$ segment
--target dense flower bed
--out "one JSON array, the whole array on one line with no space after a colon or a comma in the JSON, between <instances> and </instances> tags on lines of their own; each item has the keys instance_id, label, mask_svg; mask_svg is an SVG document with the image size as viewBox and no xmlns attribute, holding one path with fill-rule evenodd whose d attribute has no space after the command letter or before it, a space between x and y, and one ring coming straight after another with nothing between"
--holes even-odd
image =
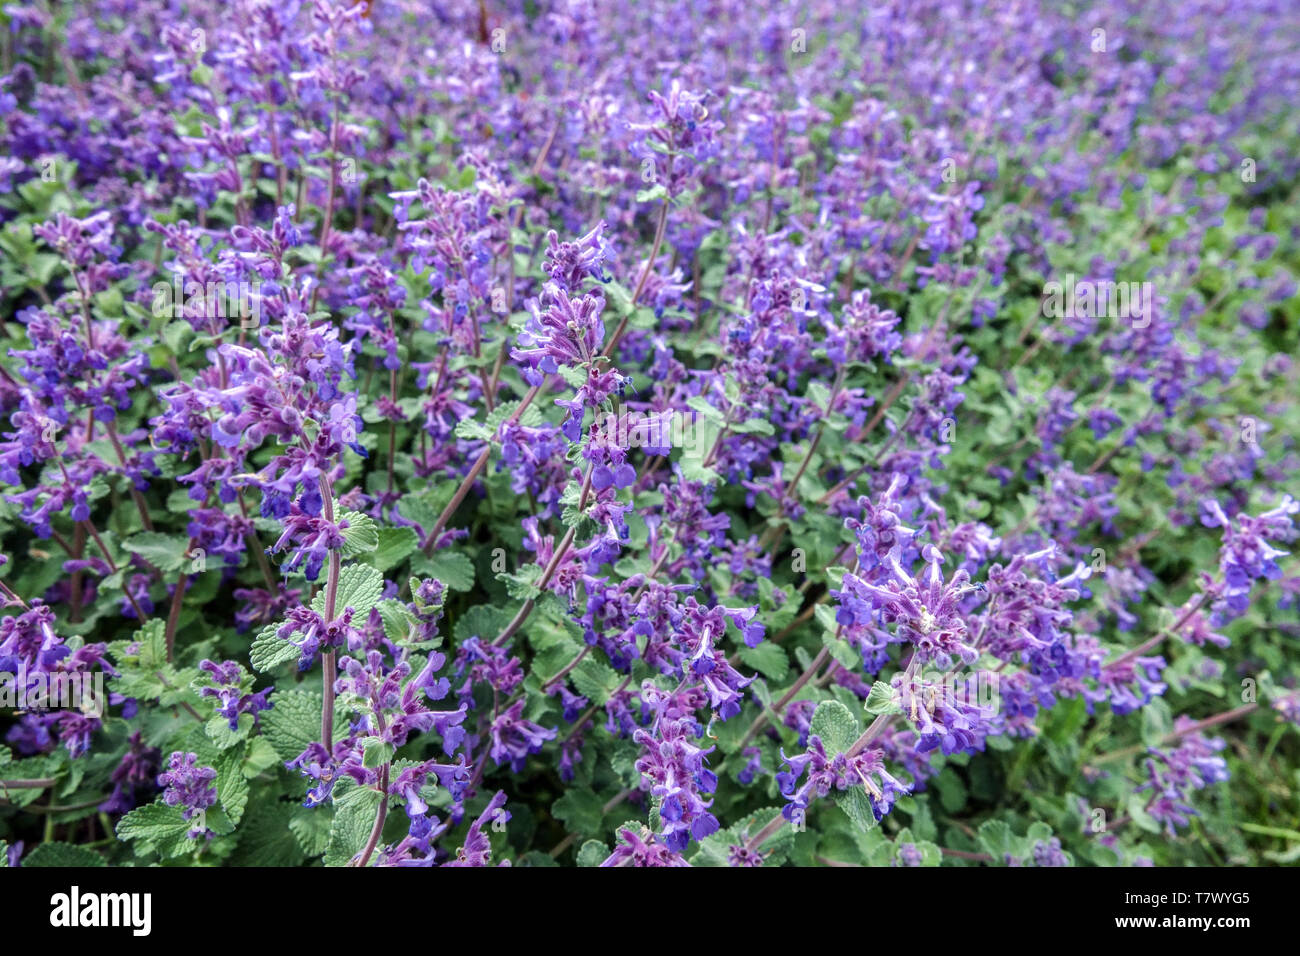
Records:
<instances>
[{"instance_id":1,"label":"dense flower bed","mask_svg":"<svg viewBox=\"0 0 1300 956\"><path fill-rule=\"evenodd\" d=\"M1273 2L909 3L376 1L94 0L6 5L0 13L0 278L6 346L0 361L0 735L0 860L11 864L444 865L1122 865L1293 862L1299 854L1296 528L1298 299L1298 9Z\"/></svg>"}]
</instances>

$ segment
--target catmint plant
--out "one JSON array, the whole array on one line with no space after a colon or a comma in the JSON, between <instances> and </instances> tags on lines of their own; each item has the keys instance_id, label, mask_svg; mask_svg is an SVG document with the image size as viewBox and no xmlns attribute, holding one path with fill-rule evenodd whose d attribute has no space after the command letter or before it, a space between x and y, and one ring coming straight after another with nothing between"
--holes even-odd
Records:
<instances>
[{"instance_id":1,"label":"catmint plant","mask_svg":"<svg viewBox=\"0 0 1300 956\"><path fill-rule=\"evenodd\" d=\"M1295 250L1294 10L1272 3L1092 4L1086 30L1072 10L1036 0L991 11L953 2L875 10L823 2L431 4L95 1L5 7L0 71L0 588L0 861L10 866L1168 866L1291 863L1300 704L1291 644L1298 634Z\"/></svg>"}]
</instances>

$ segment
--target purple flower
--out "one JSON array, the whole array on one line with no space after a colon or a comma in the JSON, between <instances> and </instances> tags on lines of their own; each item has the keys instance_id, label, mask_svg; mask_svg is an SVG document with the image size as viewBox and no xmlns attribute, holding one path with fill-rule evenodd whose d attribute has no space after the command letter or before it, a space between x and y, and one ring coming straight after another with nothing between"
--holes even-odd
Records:
<instances>
[{"instance_id":1,"label":"purple flower","mask_svg":"<svg viewBox=\"0 0 1300 956\"><path fill-rule=\"evenodd\" d=\"M632 737L642 748L642 755L636 762L636 768L650 784L650 793L659 807L661 826L660 838L666 846L678 853L683 852L691 840L702 840L719 829L719 822L708 809L712 802L703 797L717 789L717 776L707 768L706 756L715 748L697 746L691 741L702 736L702 729L693 721L660 719L654 734L639 729Z\"/></svg>"},{"instance_id":2,"label":"purple flower","mask_svg":"<svg viewBox=\"0 0 1300 956\"><path fill-rule=\"evenodd\" d=\"M203 812L217 802L217 790L215 784L217 773L215 769L197 765L197 754L184 752L175 752L170 756L166 771L158 775L157 782L160 787L164 787L163 802L169 806L182 807L182 817L186 820L199 819L187 834L192 840L211 833L203 822Z\"/></svg>"},{"instance_id":3,"label":"purple flower","mask_svg":"<svg viewBox=\"0 0 1300 956\"><path fill-rule=\"evenodd\" d=\"M897 637L914 644L920 662L945 667L952 665L954 655L965 664L972 664L979 654L969 643L965 618L959 605L970 591L969 574L959 568L946 583L938 567L943 559L932 545L926 545L921 553L928 566L918 581L903 569L896 554L891 552L884 563L889 575L879 584L870 582L855 574L845 574L842 589L830 592L842 602L836 619L851 633L854 628L869 628L878 623L897 624Z\"/></svg>"},{"instance_id":4,"label":"purple flower","mask_svg":"<svg viewBox=\"0 0 1300 956\"><path fill-rule=\"evenodd\" d=\"M520 347L512 351L512 357L524 364L524 378L530 385L541 386L545 374L556 374L561 367L575 367L590 363L600 351L606 335L601 315L605 299L597 292L572 299L562 287L551 285L544 289L540 298L527 303L530 318L518 338Z\"/></svg>"},{"instance_id":5,"label":"purple flower","mask_svg":"<svg viewBox=\"0 0 1300 956\"><path fill-rule=\"evenodd\" d=\"M491 739L490 756L498 765L509 764L515 773L523 771L528 755L539 753L544 743L555 738L557 733L555 728L544 728L522 717L525 700L520 700L491 721L489 732Z\"/></svg>"},{"instance_id":6,"label":"purple flower","mask_svg":"<svg viewBox=\"0 0 1300 956\"><path fill-rule=\"evenodd\" d=\"M637 867L681 867L690 865L679 853L673 850L648 831L639 834L629 828L622 828L618 833L620 841L613 852L599 866L606 867L632 866Z\"/></svg>"},{"instance_id":7,"label":"purple flower","mask_svg":"<svg viewBox=\"0 0 1300 956\"><path fill-rule=\"evenodd\" d=\"M457 858L446 865L452 867L481 867L490 865L491 853L491 843L483 828L490 823L493 829L502 828L511 817L510 813L503 809L506 799L504 792L498 791L492 798L478 818L471 824L464 844L457 853ZM507 861L502 861L501 865L509 865Z\"/></svg>"},{"instance_id":8,"label":"purple flower","mask_svg":"<svg viewBox=\"0 0 1300 956\"><path fill-rule=\"evenodd\" d=\"M1202 501L1202 523L1207 527L1223 527L1223 542L1220 552L1220 569L1223 575L1224 586L1218 599L1214 601L1214 624L1219 625L1243 614L1247 611L1252 584L1258 580L1276 580L1283 576L1276 559L1289 553L1272 547L1268 539L1290 540L1296 535L1291 516L1300 510L1300 504L1289 495L1284 495L1277 506L1255 517L1239 514L1234 523L1213 498Z\"/></svg>"},{"instance_id":9,"label":"purple flower","mask_svg":"<svg viewBox=\"0 0 1300 956\"><path fill-rule=\"evenodd\" d=\"M213 686L199 688L199 696L217 698L216 714L226 718L232 731L238 730L238 715L246 713L256 718L257 714L274 706L267 698L273 689L269 687L255 693L244 693L241 689L245 681L245 674L242 667L235 661L228 661L218 664L210 660L202 660L199 668L208 673Z\"/></svg>"}]
</instances>

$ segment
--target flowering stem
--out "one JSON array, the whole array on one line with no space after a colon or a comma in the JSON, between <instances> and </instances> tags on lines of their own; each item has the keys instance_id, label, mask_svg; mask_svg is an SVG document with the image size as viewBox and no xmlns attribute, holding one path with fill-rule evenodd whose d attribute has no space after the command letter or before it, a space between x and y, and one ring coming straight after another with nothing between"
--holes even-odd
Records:
<instances>
[{"instance_id":1,"label":"flowering stem","mask_svg":"<svg viewBox=\"0 0 1300 956\"><path fill-rule=\"evenodd\" d=\"M758 715L740 740L737 749L747 744L769 720L771 715L779 715L790 701L812 678L818 671L829 655L829 648L825 644L817 655L795 682L779 700L774 704L770 710L766 710Z\"/></svg>"},{"instance_id":2,"label":"flowering stem","mask_svg":"<svg viewBox=\"0 0 1300 956\"><path fill-rule=\"evenodd\" d=\"M782 825L786 822L784 816L779 813L770 821L753 837L746 842L745 849L752 851L756 850L768 839L777 832Z\"/></svg>"},{"instance_id":3,"label":"flowering stem","mask_svg":"<svg viewBox=\"0 0 1300 956\"><path fill-rule=\"evenodd\" d=\"M388 808L388 796L387 792L389 773L389 765L385 764L380 768L379 781L383 794L372 830L365 846L355 865L360 868L366 866L381 836L386 819Z\"/></svg>"},{"instance_id":4,"label":"flowering stem","mask_svg":"<svg viewBox=\"0 0 1300 956\"><path fill-rule=\"evenodd\" d=\"M387 491L390 495L393 491L396 444L396 421L390 421L389 434L388 459ZM393 368L390 372L390 399L396 406L397 398L397 370Z\"/></svg>"},{"instance_id":5,"label":"flowering stem","mask_svg":"<svg viewBox=\"0 0 1300 956\"><path fill-rule=\"evenodd\" d=\"M566 533L536 585L539 591L545 588L559 563L571 544L575 535L574 528L570 527ZM535 606L535 599L530 597L524 603L513 619L491 644L498 647L511 637L526 620Z\"/></svg>"},{"instance_id":6,"label":"flowering stem","mask_svg":"<svg viewBox=\"0 0 1300 956\"><path fill-rule=\"evenodd\" d=\"M146 504L140 491L131 483L130 491L140 516L145 531L153 531L154 527ZM125 471L127 463L126 455L115 427L114 423L111 419L105 422L105 428L119 460ZM131 481L128 475L126 480Z\"/></svg>"},{"instance_id":7,"label":"flowering stem","mask_svg":"<svg viewBox=\"0 0 1300 956\"><path fill-rule=\"evenodd\" d=\"M70 622L79 623L82 618L82 600L83 596L82 577L82 570L77 570L72 574L70 582ZM86 536L84 527L79 521L74 530L74 540L72 557L79 560L83 557Z\"/></svg>"},{"instance_id":8,"label":"flowering stem","mask_svg":"<svg viewBox=\"0 0 1300 956\"><path fill-rule=\"evenodd\" d=\"M109 566L112 573L116 573L119 569L91 521L87 517L82 523L99 548ZM123 579L123 593L136 615L137 620L143 625L146 620L146 616L130 591L128 583Z\"/></svg>"},{"instance_id":9,"label":"flowering stem","mask_svg":"<svg viewBox=\"0 0 1300 956\"><path fill-rule=\"evenodd\" d=\"M608 801L602 807L602 814L607 814L620 804L636 791L634 788L625 788ZM552 859L557 858L577 840L577 834L570 833L548 853Z\"/></svg>"},{"instance_id":10,"label":"flowering stem","mask_svg":"<svg viewBox=\"0 0 1300 956\"><path fill-rule=\"evenodd\" d=\"M859 434L855 436L854 441L860 441L872 432L888 410L900 396L906 386L912 380L910 374L900 379L891 389L878 409ZM821 505L825 504L836 494L853 483L870 465L865 465L856 469L834 486L817 500L816 504ZM906 426L906 422L894 433L896 434ZM883 453L884 448L877 458Z\"/></svg>"},{"instance_id":11,"label":"flowering stem","mask_svg":"<svg viewBox=\"0 0 1300 956\"><path fill-rule=\"evenodd\" d=\"M166 662L170 663L173 659L174 642L184 595L188 585L188 576L182 572L178 579L173 594L165 629Z\"/></svg>"},{"instance_id":12,"label":"flowering stem","mask_svg":"<svg viewBox=\"0 0 1300 956\"><path fill-rule=\"evenodd\" d=\"M893 278L900 281L900 288L906 288L907 284L902 282L904 270L911 259L916 249L922 234L917 231L912 237L899 264L895 269Z\"/></svg>"},{"instance_id":13,"label":"flowering stem","mask_svg":"<svg viewBox=\"0 0 1300 956\"><path fill-rule=\"evenodd\" d=\"M562 744L567 744L581 729L594 713L600 705L596 704L592 704L588 708L574 723L571 730L566 736ZM628 675L614 690L610 695L611 700L625 689L632 679L631 675Z\"/></svg>"},{"instance_id":14,"label":"flowering stem","mask_svg":"<svg viewBox=\"0 0 1300 956\"><path fill-rule=\"evenodd\" d=\"M332 754L335 689L336 657L334 649L328 649L322 655L322 683L323 697L321 723L321 742L327 754ZM329 549L328 574L325 595L324 617L327 623L335 619L341 560L338 549ZM320 479L320 488L326 520L333 523L335 519L332 487L327 475L321 474Z\"/></svg>"},{"instance_id":15,"label":"flowering stem","mask_svg":"<svg viewBox=\"0 0 1300 956\"><path fill-rule=\"evenodd\" d=\"M188 702L181 700L178 705L201 723L206 723L206 719L199 714ZM161 671L156 671L154 675L164 687L170 690L178 690L178 688L169 681Z\"/></svg>"},{"instance_id":16,"label":"flowering stem","mask_svg":"<svg viewBox=\"0 0 1300 956\"><path fill-rule=\"evenodd\" d=\"M1086 471L1087 476L1095 473L1108 462L1125 447L1125 443L1122 437L1121 440L1108 450L1104 452L1096 458Z\"/></svg>"},{"instance_id":17,"label":"flowering stem","mask_svg":"<svg viewBox=\"0 0 1300 956\"><path fill-rule=\"evenodd\" d=\"M424 554L431 554L437 540L452 515L467 495L469 490L485 468L491 453L491 442L489 441L450 501L438 518L425 541L423 548ZM507 425L516 423L541 390L540 386L534 386L529 389L507 421Z\"/></svg>"},{"instance_id":18,"label":"flowering stem","mask_svg":"<svg viewBox=\"0 0 1300 956\"><path fill-rule=\"evenodd\" d=\"M632 607L636 606L641 595L652 581L656 579L668 557L669 551L668 543L665 542L663 550L648 573L645 580L634 593L631 600Z\"/></svg>"},{"instance_id":19,"label":"flowering stem","mask_svg":"<svg viewBox=\"0 0 1300 956\"><path fill-rule=\"evenodd\" d=\"M1172 743L1182 738L1222 724L1228 723L1248 715L1258 709L1258 703L1249 703L1194 723L1180 730L1174 731L1161 738L1160 745ZM1092 763L1097 764L1118 760L1148 750L1146 745L1135 745L1100 756Z\"/></svg>"},{"instance_id":20,"label":"flowering stem","mask_svg":"<svg viewBox=\"0 0 1300 956\"><path fill-rule=\"evenodd\" d=\"M1103 666L1112 668L1124 665L1157 646L1169 636L1173 636L1203 603L1205 595L1201 592L1171 628L1163 629L1151 638L1134 648L1126 652L1114 661Z\"/></svg>"},{"instance_id":21,"label":"flowering stem","mask_svg":"<svg viewBox=\"0 0 1300 956\"><path fill-rule=\"evenodd\" d=\"M576 524L568 528L564 537L556 548L551 558L535 586L540 593L546 588L558 567L560 562L567 553L576 535ZM499 646L509 639L527 619L535 606L535 599L530 597L524 603L513 619L496 639L492 642L492 646ZM593 468L588 467L581 491L577 508L579 513L583 512L590 494Z\"/></svg>"},{"instance_id":22,"label":"flowering stem","mask_svg":"<svg viewBox=\"0 0 1300 956\"><path fill-rule=\"evenodd\" d=\"M825 598L829 596L829 591L820 598L809 604L807 608L800 612L799 616L778 634L772 638L774 643L779 643L797 628L811 618L814 614L818 605L824 602Z\"/></svg>"},{"instance_id":23,"label":"flowering stem","mask_svg":"<svg viewBox=\"0 0 1300 956\"><path fill-rule=\"evenodd\" d=\"M591 649L591 645L585 645L581 652L575 656L573 660L552 677L545 681L542 685L543 692L552 685L561 680L577 666L584 659Z\"/></svg>"},{"instance_id":24,"label":"flowering stem","mask_svg":"<svg viewBox=\"0 0 1300 956\"><path fill-rule=\"evenodd\" d=\"M628 313L621 320L601 354L607 357L611 357L626 328L627 323L643 291L654 264L658 256L665 232L669 203L666 198L661 206L654 239L649 258L644 266L632 297Z\"/></svg>"},{"instance_id":25,"label":"flowering stem","mask_svg":"<svg viewBox=\"0 0 1300 956\"><path fill-rule=\"evenodd\" d=\"M365 867L374 851L382 834L388 810L389 799L388 792L391 763L386 761L379 769L379 787L381 794L381 800L371 832L361 853L353 865L357 867ZM386 728L382 715L376 713L379 732L382 737Z\"/></svg>"},{"instance_id":26,"label":"flowering stem","mask_svg":"<svg viewBox=\"0 0 1300 956\"><path fill-rule=\"evenodd\" d=\"M850 748L845 755L850 758L859 754L892 723L896 715L886 714L880 714L873 721L866 730ZM907 686L914 676L919 665L919 655L914 652L903 674L902 685Z\"/></svg>"},{"instance_id":27,"label":"flowering stem","mask_svg":"<svg viewBox=\"0 0 1300 956\"><path fill-rule=\"evenodd\" d=\"M250 545L256 557L268 591L272 596L276 593L278 588L263 546L254 525L250 522L246 540ZM248 519L249 511L242 490L238 492L238 500L243 516Z\"/></svg>"},{"instance_id":28,"label":"flowering stem","mask_svg":"<svg viewBox=\"0 0 1300 956\"><path fill-rule=\"evenodd\" d=\"M798 485L813 457L824 435L827 419L831 413L838 395L843 386L846 374L846 367L841 366L832 385L823 418L820 422L816 433L794 476L789 481L778 511L778 518L785 518L786 499L794 499L797 493ZM773 534L772 539L768 540L766 531L759 543L759 549L762 550L779 540L789 523L783 521L769 529Z\"/></svg>"},{"instance_id":29,"label":"flowering stem","mask_svg":"<svg viewBox=\"0 0 1300 956\"><path fill-rule=\"evenodd\" d=\"M980 862L993 862L993 858L990 854L951 849L947 848L940 848L941 855L962 859Z\"/></svg>"}]
</instances>

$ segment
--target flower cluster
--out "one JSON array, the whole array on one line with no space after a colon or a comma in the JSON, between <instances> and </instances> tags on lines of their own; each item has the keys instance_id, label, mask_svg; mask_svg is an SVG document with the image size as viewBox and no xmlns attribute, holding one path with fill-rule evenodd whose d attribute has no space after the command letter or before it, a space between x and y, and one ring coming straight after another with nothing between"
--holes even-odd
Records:
<instances>
[{"instance_id":1,"label":"flower cluster","mask_svg":"<svg viewBox=\"0 0 1300 956\"><path fill-rule=\"evenodd\" d=\"M167 806L181 807L183 819L194 822L187 835L192 839L196 839L212 833L206 826L204 812L217 802L217 788L213 785L218 774L214 768L197 765L197 754L176 752L169 757L166 771L157 776L157 785L164 788L163 801Z\"/></svg>"},{"instance_id":2,"label":"flower cluster","mask_svg":"<svg viewBox=\"0 0 1300 956\"><path fill-rule=\"evenodd\" d=\"M1057 865L1275 861L1271 819L1216 851L1229 820L1210 786L1229 779L1236 808L1284 818L1300 812L1287 787L1300 711L1293 654L1300 576L1295 564L1297 210L1293 4L1092 5L1088 26L1060 4L801 5L797 18L779 0L493 4L96 0L6 6L0 89L0 296L9 340L0 360L0 636L0 845L16 863L64 852L111 864L473 866ZM1113 821L1098 833L1051 793ZM1205 817L1205 840L1182 839L1194 814Z\"/></svg>"}]
</instances>

